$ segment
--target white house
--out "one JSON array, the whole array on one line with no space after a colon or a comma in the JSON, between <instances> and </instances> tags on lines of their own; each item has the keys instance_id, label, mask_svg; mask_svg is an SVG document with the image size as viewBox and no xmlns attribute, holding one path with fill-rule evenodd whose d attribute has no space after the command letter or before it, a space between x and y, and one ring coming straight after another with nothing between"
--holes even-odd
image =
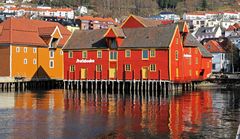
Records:
<instances>
[{"instance_id":1,"label":"white house","mask_svg":"<svg viewBox=\"0 0 240 139\"><path fill-rule=\"evenodd\" d=\"M220 26L217 26L213 27L201 27L195 32L192 34L198 39L196 40L201 41L206 38L220 38L218 37L222 36L222 28L221 30Z\"/></svg>"}]
</instances>

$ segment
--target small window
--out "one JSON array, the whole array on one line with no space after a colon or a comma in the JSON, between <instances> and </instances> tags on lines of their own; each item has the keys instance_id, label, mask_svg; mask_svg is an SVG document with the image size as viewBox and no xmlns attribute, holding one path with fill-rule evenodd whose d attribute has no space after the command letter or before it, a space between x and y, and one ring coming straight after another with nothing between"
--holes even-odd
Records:
<instances>
[{"instance_id":1,"label":"small window","mask_svg":"<svg viewBox=\"0 0 240 139\"><path fill-rule=\"evenodd\" d=\"M196 64L198 64L198 57L196 57Z\"/></svg>"},{"instance_id":2,"label":"small window","mask_svg":"<svg viewBox=\"0 0 240 139\"><path fill-rule=\"evenodd\" d=\"M156 70L156 64L151 64L150 66L150 70L151 72L155 72Z\"/></svg>"},{"instance_id":3,"label":"small window","mask_svg":"<svg viewBox=\"0 0 240 139\"><path fill-rule=\"evenodd\" d=\"M178 38L176 38L176 44L178 44Z\"/></svg>"},{"instance_id":4,"label":"small window","mask_svg":"<svg viewBox=\"0 0 240 139\"><path fill-rule=\"evenodd\" d=\"M98 72L102 72L102 65L96 65L96 71Z\"/></svg>"},{"instance_id":5,"label":"small window","mask_svg":"<svg viewBox=\"0 0 240 139\"><path fill-rule=\"evenodd\" d=\"M63 52L64 51L60 50L60 55L63 55Z\"/></svg>"},{"instance_id":6,"label":"small window","mask_svg":"<svg viewBox=\"0 0 240 139\"><path fill-rule=\"evenodd\" d=\"M87 51L82 51L82 58L85 59L87 58Z\"/></svg>"},{"instance_id":7,"label":"small window","mask_svg":"<svg viewBox=\"0 0 240 139\"><path fill-rule=\"evenodd\" d=\"M27 59L25 57L24 62L24 64L27 64Z\"/></svg>"},{"instance_id":8,"label":"small window","mask_svg":"<svg viewBox=\"0 0 240 139\"><path fill-rule=\"evenodd\" d=\"M54 58L54 51L52 50L50 51L49 52L49 56L50 58Z\"/></svg>"},{"instance_id":9,"label":"small window","mask_svg":"<svg viewBox=\"0 0 240 139\"><path fill-rule=\"evenodd\" d=\"M70 51L68 53L68 58L73 58L73 53L74 52Z\"/></svg>"},{"instance_id":10,"label":"small window","mask_svg":"<svg viewBox=\"0 0 240 139\"><path fill-rule=\"evenodd\" d=\"M131 71L131 65L130 64L126 64L125 67L125 71Z\"/></svg>"},{"instance_id":11,"label":"small window","mask_svg":"<svg viewBox=\"0 0 240 139\"><path fill-rule=\"evenodd\" d=\"M70 68L70 72L75 72L75 65L71 65Z\"/></svg>"},{"instance_id":12,"label":"small window","mask_svg":"<svg viewBox=\"0 0 240 139\"><path fill-rule=\"evenodd\" d=\"M192 76L192 70L190 68L189 72L189 76Z\"/></svg>"},{"instance_id":13,"label":"small window","mask_svg":"<svg viewBox=\"0 0 240 139\"><path fill-rule=\"evenodd\" d=\"M198 71L196 71L196 76L198 76Z\"/></svg>"},{"instance_id":14,"label":"small window","mask_svg":"<svg viewBox=\"0 0 240 139\"><path fill-rule=\"evenodd\" d=\"M33 53L37 53L37 48L33 48Z\"/></svg>"},{"instance_id":15,"label":"small window","mask_svg":"<svg viewBox=\"0 0 240 139\"><path fill-rule=\"evenodd\" d=\"M117 60L117 51L111 51L110 54L110 60Z\"/></svg>"},{"instance_id":16,"label":"small window","mask_svg":"<svg viewBox=\"0 0 240 139\"><path fill-rule=\"evenodd\" d=\"M102 58L102 51L98 50L100 51L97 51L97 58Z\"/></svg>"},{"instance_id":17,"label":"small window","mask_svg":"<svg viewBox=\"0 0 240 139\"><path fill-rule=\"evenodd\" d=\"M20 47L16 47L16 52L19 53L20 51Z\"/></svg>"},{"instance_id":18,"label":"small window","mask_svg":"<svg viewBox=\"0 0 240 139\"><path fill-rule=\"evenodd\" d=\"M198 51L199 50L195 49L195 54L198 54Z\"/></svg>"},{"instance_id":19,"label":"small window","mask_svg":"<svg viewBox=\"0 0 240 139\"><path fill-rule=\"evenodd\" d=\"M149 57L148 50L142 50L142 59L148 59Z\"/></svg>"},{"instance_id":20,"label":"small window","mask_svg":"<svg viewBox=\"0 0 240 139\"><path fill-rule=\"evenodd\" d=\"M35 59L33 59L33 64L36 65L37 64L37 60Z\"/></svg>"},{"instance_id":21,"label":"small window","mask_svg":"<svg viewBox=\"0 0 240 139\"><path fill-rule=\"evenodd\" d=\"M207 68L210 68L210 62L207 62Z\"/></svg>"},{"instance_id":22,"label":"small window","mask_svg":"<svg viewBox=\"0 0 240 139\"><path fill-rule=\"evenodd\" d=\"M151 50L150 51L150 57L155 57L156 53L157 52L153 49Z\"/></svg>"},{"instance_id":23,"label":"small window","mask_svg":"<svg viewBox=\"0 0 240 139\"><path fill-rule=\"evenodd\" d=\"M24 53L27 53L27 47L24 47Z\"/></svg>"},{"instance_id":24,"label":"small window","mask_svg":"<svg viewBox=\"0 0 240 139\"><path fill-rule=\"evenodd\" d=\"M54 61L52 60L49 61L49 66L50 68L54 68Z\"/></svg>"},{"instance_id":25,"label":"small window","mask_svg":"<svg viewBox=\"0 0 240 139\"><path fill-rule=\"evenodd\" d=\"M175 59L178 60L179 56L177 49L175 52Z\"/></svg>"},{"instance_id":26,"label":"small window","mask_svg":"<svg viewBox=\"0 0 240 139\"><path fill-rule=\"evenodd\" d=\"M127 58L131 57L131 50L125 50L125 57L129 57Z\"/></svg>"},{"instance_id":27,"label":"small window","mask_svg":"<svg viewBox=\"0 0 240 139\"><path fill-rule=\"evenodd\" d=\"M189 59L189 65L193 64L192 63L192 59L190 57Z\"/></svg>"}]
</instances>

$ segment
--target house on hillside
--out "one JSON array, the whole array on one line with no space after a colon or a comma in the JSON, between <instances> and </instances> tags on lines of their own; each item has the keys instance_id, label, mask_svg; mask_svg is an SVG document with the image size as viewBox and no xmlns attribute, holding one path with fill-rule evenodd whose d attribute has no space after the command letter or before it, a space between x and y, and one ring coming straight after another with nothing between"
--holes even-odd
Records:
<instances>
[{"instance_id":1,"label":"house on hillside","mask_svg":"<svg viewBox=\"0 0 240 139\"><path fill-rule=\"evenodd\" d=\"M196 40L201 41L206 38L220 38L218 37L222 36L222 30L220 26L215 26L217 27L200 27L196 32L195 34L194 32L194 36L198 39Z\"/></svg>"},{"instance_id":2,"label":"house on hillside","mask_svg":"<svg viewBox=\"0 0 240 139\"><path fill-rule=\"evenodd\" d=\"M170 20L175 21L175 22L180 20L180 16L173 12L161 12L157 15L149 17L152 19L159 20Z\"/></svg>"},{"instance_id":3,"label":"house on hillside","mask_svg":"<svg viewBox=\"0 0 240 139\"><path fill-rule=\"evenodd\" d=\"M24 78L27 80L42 79L62 79L63 65L63 53L61 49L70 36L71 34L68 30L58 23L52 22L47 22L39 20L31 20L24 18L10 18L0 24L0 61L1 68L0 69L0 77L6 77L12 80L19 77Z\"/></svg>"},{"instance_id":4,"label":"house on hillside","mask_svg":"<svg viewBox=\"0 0 240 139\"><path fill-rule=\"evenodd\" d=\"M88 30L81 30L75 31L63 49L64 53L64 79L67 80L167 80L175 82L188 82L206 79L211 73L211 55L205 48L198 44L195 44L196 40L194 37L190 36L186 23L167 24L163 25L161 22L133 15L130 15L120 27L112 27L108 29Z\"/></svg>"},{"instance_id":5,"label":"house on hillside","mask_svg":"<svg viewBox=\"0 0 240 139\"><path fill-rule=\"evenodd\" d=\"M231 60L227 59L227 53L218 42L214 40L211 40L209 41L203 46L213 55L212 60L212 71L215 72L230 72L231 66L230 61Z\"/></svg>"}]
</instances>

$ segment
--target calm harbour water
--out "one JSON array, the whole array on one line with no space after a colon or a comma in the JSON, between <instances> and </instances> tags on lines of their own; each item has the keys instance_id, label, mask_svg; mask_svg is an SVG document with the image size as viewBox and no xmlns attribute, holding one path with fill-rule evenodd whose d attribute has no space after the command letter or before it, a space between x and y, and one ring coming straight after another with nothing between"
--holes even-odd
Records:
<instances>
[{"instance_id":1,"label":"calm harbour water","mask_svg":"<svg viewBox=\"0 0 240 139\"><path fill-rule=\"evenodd\" d=\"M240 91L207 90L176 94L166 97L159 97L141 98L136 95L131 97L128 95L115 94L115 95L110 94L94 95L94 93L82 93L75 91L52 90L48 91L33 91L17 93L0 93L0 138L12 138L16 139L27 138L65 138L69 139L80 138L134 138L138 139L145 138L171 138L175 139L182 138L235 138L238 126L240 122Z\"/></svg>"}]
</instances>

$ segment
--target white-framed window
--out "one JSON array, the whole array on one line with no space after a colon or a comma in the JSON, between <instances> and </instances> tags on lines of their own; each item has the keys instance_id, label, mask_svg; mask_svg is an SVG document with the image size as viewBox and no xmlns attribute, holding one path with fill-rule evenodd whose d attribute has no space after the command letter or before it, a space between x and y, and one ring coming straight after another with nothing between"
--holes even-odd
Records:
<instances>
[{"instance_id":1,"label":"white-framed window","mask_svg":"<svg viewBox=\"0 0 240 139\"><path fill-rule=\"evenodd\" d=\"M73 58L73 53L74 52L70 51L68 53L68 58Z\"/></svg>"},{"instance_id":2,"label":"white-framed window","mask_svg":"<svg viewBox=\"0 0 240 139\"><path fill-rule=\"evenodd\" d=\"M125 57L131 57L131 50L125 50Z\"/></svg>"},{"instance_id":3,"label":"white-framed window","mask_svg":"<svg viewBox=\"0 0 240 139\"><path fill-rule=\"evenodd\" d=\"M70 68L70 72L75 72L75 65L71 65Z\"/></svg>"},{"instance_id":4,"label":"white-framed window","mask_svg":"<svg viewBox=\"0 0 240 139\"><path fill-rule=\"evenodd\" d=\"M33 59L33 64L36 65L37 64L37 60L35 59Z\"/></svg>"},{"instance_id":5,"label":"white-framed window","mask_svg":"<svg viewBox=\"0 0 240 139\"><path fill-rule=\"evenodd\" d=\"M24 64L27 64L27 59L25 57L24 62Z\"/></svg>"},{"instance_id":6,"label":"white-framed window","mask_svg":"<svg viewBox=\"0 0 240 139\"><path fill-rule=\"evenodd\" d=\"M175 52L175 59L178 60L178 56L179 56L177 49Z\"/></svg>"},{"instance_id":7,"label":"white-framed window","mask_svg":"<svg viewBox=\"0 0 240 139\"><path fill-rule=\"evenodd\" d=\"M125 67L125 71L131 71L131 65L130 64L126 64Z\"/></svg>"},{"instance_id":8,"label":"white-framed window","mask_svg":"<svg viewBox=\"0 0 240 139\"><path fill-rule=\"evenodd\" d=\"M156 52L155 49L151 49L150 52L150 57L155 57L156 56Z\"/></svg>"},{"instance_id":9,"label":"white-framed window","mask_svg":"<svg viewBox=\"0 0 240 139\"><path fill-rule=\"evenodd\" d=\"M37 53L37 48L33 48L33 53Z\"/></svg>"},{"instance_id":10,"label":"white-framed window","mask_svg":"<svg viewBox=\"0 0 240 139\"><path fill-rule=\"evenodd\" d=\"M117 60L117 51L110 51L110 60Z\"/></svg>"},{"instance_id":11,"label":"white-framed window","mask_svg":"<svg viewBox=\"0 0 240 139\"><path fill-rule=\"evenodd\" d=\"M54 60L50 60L49 63L49 68L54 68Z\"/></svg>"},{"instance_id":12,"label":"white-framed window","mask_svg":"<svg viewBox=\"0 0 240 139\"><path fill-rule=\"evenodd\" d=\"M144 60L145 59L149 59L149 55L148 50L142 50L142 59Z\"/></svg>"},{"instance_id":13,"label":"white-framed window","mask_svg":"<svg viewBox=\"0 0 240 139\"><path fill-rule=\"evenodd\" d=\"M96 65L96 70L97 72L101 72L102 70L102 65Z\"/></svg>"},{"instance_id":14,"label":"white-framed window","mask_svg":"<svg viewBox=\"0 0 240 139\"><path fill-rule=\"evenodd\" d=\"M87 58L87 51L82 51L82 58L85 59Z\"/></svg>"},{"instance_id":15,"label":"white-framed window","mask_svg":"<svg viewBox=\"0 0 240 139\"><path fill-rule=\"evenodd\" d=\"M103 51L99 50L97 52L97 58L102 58L102 52Z\"/></svg>"},{"instance_id":16,"label":"white-framed window","mask_svg":"<svg viewBox=\"0 0 240 139\"><path fill-rule=\"evenodd\" d=\"M16 52L19 53L20 51L20 47L16 47Z\"/></svg>"},{"instance_id":17,"label":"white-framed window","mask_svg":"<svg viewBox=\"0 0 240 139\"><path fill-rule=\"evenodd\" d=\"M27 47L24 47L24 53L27 53Z\"/></svg>"},{"instance_id":18,"label":"white-framed window","mask_svg":"<svg viewBox=\"0 0 240 139\"><path fill-rule=\"evenodd\" d=\"M52 50L50 51L49 52L49 56L50 58L54 58L54 51Z\"/></svg>"}]
</instances>

